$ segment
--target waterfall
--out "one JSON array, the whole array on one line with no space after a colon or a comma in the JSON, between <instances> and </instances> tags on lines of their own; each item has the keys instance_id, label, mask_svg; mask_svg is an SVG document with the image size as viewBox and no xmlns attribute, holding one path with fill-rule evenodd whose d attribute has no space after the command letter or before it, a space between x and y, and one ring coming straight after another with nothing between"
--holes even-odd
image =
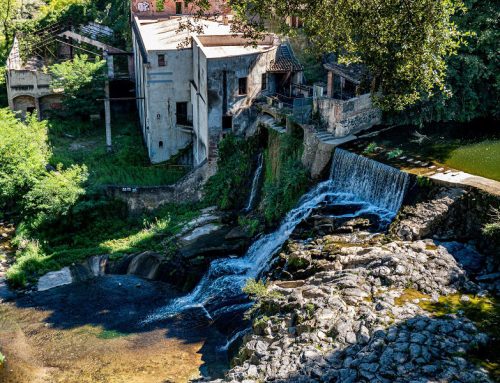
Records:
<instances>
[{"instance_id":1,"label":"waterfall","mask_svg":"<svg viewBox=\"0 0 500 383\"><path fill-rule=\"evenodd\" d=\"M188 308L201 308L207 313L207 317L215 318L226 312L240 308L248 307L248 302L242 290L247 280L257 278L268 268L271 258L282 246L299 223L309 216L313 210L325 202L337 205L355 204L359 210L338 217L354 217L369 213L378 215L384 224L388 224L396 214L402 202L408 183L408 176L397 170L369 159L336 148L332 164L331 178L318 184L300 199L298 205L287 214L278 228L273 232L262 236L251 245L245 256L238 258L223 258L212 261L208 271L192 292L173 301L165 307L149 315L142 323L148 323L174 315Z\"/></svg>"},{"instance_id":2,"label":"waterfall","mask_svg":"<svg viewBox=\"0 0 500 383\"><path fill-rule=\"evenodd\" d=\"M262 173L263 163L263 157L264 159L263 153L260 153L258 159L258 165L253 178L251 191L247 205L244 210L245 212L249 212L253 207L257 193L260 178Z\"/></svg>"},{"instance_id":3,"label":"waterfall","mask_svg":"<svg viewBox=\"0 0 500 383\"><path fill-rule=\"evenodd\" d=\"M342 149L336 148L333 160L330 177L333 181L337 190L350 194L356 199L360 201L366 202L390 212L397 213L403 201L404 195L408 185L409 179L408 174L387 165L377 162L366 157L360 156Z\"/></svg>"}]
</instances>

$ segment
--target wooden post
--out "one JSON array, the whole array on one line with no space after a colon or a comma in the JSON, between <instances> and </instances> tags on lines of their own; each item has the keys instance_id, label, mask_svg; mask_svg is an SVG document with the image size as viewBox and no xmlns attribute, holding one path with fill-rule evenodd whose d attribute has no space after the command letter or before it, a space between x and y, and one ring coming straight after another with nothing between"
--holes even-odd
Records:
<instances>
[{"instance_id":1,"label":"wooden post","mask_svg":"<svg viewBox=\"0 0 500 383\"><path fill-rule=\"evenodd\" d=\"M107 63L107 75L105 83L105 97L104 101L105 115L106 141L106 147L108 152L112 152L111 122L110 99L109 81L113 76L113 65L112 56L109 56L107 52L103 51L103 56Z\"/></svg>"},{"instance_id":2,"label":"wooden post","mask_svg":"<svg viewBox=\"0 0 500 383\"><path fill-rule=\"evenodd\" d=\"M327 96L328 98L332 98L333 96L333 73L332 71L328 71L327 82Z\"/></svg>"}]
</instances>

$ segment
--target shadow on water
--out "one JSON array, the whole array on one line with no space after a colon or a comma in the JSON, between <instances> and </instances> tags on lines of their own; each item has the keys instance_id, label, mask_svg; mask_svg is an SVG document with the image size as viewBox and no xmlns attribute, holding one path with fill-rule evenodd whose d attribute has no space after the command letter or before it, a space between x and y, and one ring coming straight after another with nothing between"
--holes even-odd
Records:
<instances>
[{"instance_id":1,"label":"shadow on water","mask_svg":"<svg viewBox=\"0 0 500 383\"><path fill-rule=\"evenodd\" d=\"M103 330L96 336L102 339L124 337L131 335L140 335L129 339L133 344L143 342L142 335L158 330L163 331L166 338L179 340L186 345L200 344L201 364L199 371L202 376L220 376L228 367L228 359L226 353L221 350L232 330L242 324L242 313L235 313L213 322L208 320L203 311L196 309L188 310L177 316L147 324L142 324L143 319L152 311L167 304L170 300L180 295L171 285L160 282L144 280L130 275L109 275L88 281L75 283L50 290L31 294L16 300L15 305L19 308L41 310L48 313L44 320L48 328L59 330L69 330L91 325Z\"/></svg>"}]
</instances>

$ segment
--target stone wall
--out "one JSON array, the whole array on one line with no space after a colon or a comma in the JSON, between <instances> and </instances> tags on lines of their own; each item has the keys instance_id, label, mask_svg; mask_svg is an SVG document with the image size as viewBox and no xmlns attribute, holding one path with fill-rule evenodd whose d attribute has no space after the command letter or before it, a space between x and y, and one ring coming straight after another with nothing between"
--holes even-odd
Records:
<instances>
[{"instance_id":1,"label":"stone wall","mask_svg":"<svg viewBox=\"0 0 500 383\"><path fill-rule=\"evenodd\" d=\"M334 145L325 143L319 140L315 133L315 127L312 125L302 125L304 132L304 150L302 156L302 163L309 171L312 178L315 179L321 178L324 174L326 169L329 169L329 165L331 162L333 151L335 147Z\"/></svg>"},{"instance_id":2,"label":"stone wall","mask_svg":"<svg viewBox=\"0 0 500 383\"><path fill-rule=\"evenodd\" d=\"M327 131L331 132L336 137L343 137L347 135L359 132L381 123L381 111L373 107L370 94L365 94L349 100L341 100L329 98L323 98L315 100L315 108L319 113L322 120L327 126Z\"/></svg>"},{"instance_id":3,"label":"stone wall","mask_svg":"<svg viewBox=\"0 0 500 383\"><path fill-rule=\"evenodd\" d=\"M108 196L124 201L127 205L130 213L135 214L156 209L162 205L168 203L184 203L200 201L203 196L203 186L210 177L215 174L216 166L212 163L205 162L196 168L175 184L171 185L151 187L115 186L108 186L107 191Z\"/></svg>"}]
</instances>

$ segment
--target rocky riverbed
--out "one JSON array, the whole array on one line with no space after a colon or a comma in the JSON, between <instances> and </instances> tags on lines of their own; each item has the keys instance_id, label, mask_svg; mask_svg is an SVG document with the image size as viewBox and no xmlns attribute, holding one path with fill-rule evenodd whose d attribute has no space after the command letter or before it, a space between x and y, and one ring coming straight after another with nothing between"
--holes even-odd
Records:
<instances>
[{"instance_id":1,"label":"rocky riverbed","mask_svg":"<svg viewBox=\"0 0 500 383\"><path fill-rule=\"evenodd\" d=\"M450 207L464 194L452 189L447 195L443 189L436 209L426 210L426 220L412 219L422 226L413 225L409 212L394 225L390 232L413 233L408 240L370 232L370 218L328 224L329 217L318 214L309 221L309 226L299 228L280 254L265 289L255 295L256 305L250 315L253 320L252 331L243 338L243 344L234 360L235 366L226 374L225 382L343 382L493 382L493 378L474 355L485 349L493 350L489 357L498 358L497 330L500 307L494 295L497 285L483 276L494 267L477 251L472 243L414 238L415 233L426 231L424 238L437 223L431 221L445 219ZM417 212L423 209L420 205L412 208ZM487 320L496 318L493 324ZM479 271L476 265L483 265Z\"/></svg>"}]
</instances>

